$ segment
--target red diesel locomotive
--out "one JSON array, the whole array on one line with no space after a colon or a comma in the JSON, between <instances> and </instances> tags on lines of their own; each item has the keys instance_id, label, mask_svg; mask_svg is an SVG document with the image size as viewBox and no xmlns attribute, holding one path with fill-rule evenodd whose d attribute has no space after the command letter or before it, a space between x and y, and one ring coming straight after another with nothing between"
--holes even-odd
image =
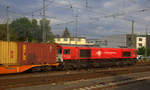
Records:
<instances>
[{"instance_id":1,"label":"red diesel locomotive","mask_svg":"<svg viewBox=\"0 0 150 90\"><path fill-rule=\"evenodd\" d=\"M78 68L95 67L109 66L116 65L127 65L136 63L137 51L136 49L122 48L108 48L92 47L65 47L65 46L60 49L59 48L59 52L61 52L63 61L63 65L66 67L63 67L67 69L70 68Z\"/></svg>"},{"instance_id":2,"label":"red diesel locomotive","mask_svg":"<svg viewBox=\"0 0 150 90\"><path fill-rule=\"evenodd\" d=\"M92 47L70 47L62 46L63 47L58 49L59 54L61 51L62 56L63 64L62 64L65 70L66 69L74 69L79 68L96 67L110 66L117 65L129 65L134 64L136 63L137 51L136 49L122 48L108 48Z\"/></svg>"}]
</instances>

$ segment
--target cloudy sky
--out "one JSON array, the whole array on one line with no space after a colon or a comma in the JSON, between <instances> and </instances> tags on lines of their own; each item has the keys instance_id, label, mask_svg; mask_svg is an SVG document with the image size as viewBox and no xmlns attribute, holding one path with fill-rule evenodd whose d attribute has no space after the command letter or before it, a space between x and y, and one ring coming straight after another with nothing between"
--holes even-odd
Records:
<instances>
[{"instance_id":1,"label":"cloudy sky","mask_svg":"<svg viewBox=\"0 0 150 90\"><path fill-rule=\"evenodd\" d=\"M46 0L46 18L50 20L51 21L50 25L52 26L52 31L56 34L61 34L65 27L68 27L72 35L75 33L76 27L76 21L77 19L77 24L78 36L84 36L88 38L100 38L104 36L110 35L119 34L131 33L131 21L134 20L135 22L135 32L138 33L144 33L146 28L149 30L150 33L150 0ZM32 18L32 11L33 13L33 18L39 19L43 17L41 16L42 10L42 0L0 0L0 23L5 23L6 21L6 6L9 6L9 16L10 16L12 20L16 18L25 16L31 18ZM75 17L78 16L78 18Z\"/></svg>"}]
</instances>

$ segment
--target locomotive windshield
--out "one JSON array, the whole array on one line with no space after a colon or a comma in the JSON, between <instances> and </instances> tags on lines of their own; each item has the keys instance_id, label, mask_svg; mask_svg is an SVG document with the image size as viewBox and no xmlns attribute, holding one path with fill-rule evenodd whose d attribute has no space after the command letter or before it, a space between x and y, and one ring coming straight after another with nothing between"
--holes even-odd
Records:
<instances>
[{"instance_id":1,"label":"locomotive windshield","mask_svg":"<svg viewBox=\"0 0 150 90\"><path fill-rule=\"evenodd\" d=\"M62 49L60 47L57 51L57 54L62 54Z\"/></svg>"}]
</instances>

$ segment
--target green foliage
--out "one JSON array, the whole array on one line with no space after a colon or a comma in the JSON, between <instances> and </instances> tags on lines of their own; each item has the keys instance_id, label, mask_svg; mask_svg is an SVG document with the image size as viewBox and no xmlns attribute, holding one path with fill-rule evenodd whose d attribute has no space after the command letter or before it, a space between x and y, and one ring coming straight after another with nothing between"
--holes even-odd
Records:
<instances>
[{"instance_id":1,"label":"green foliage","mask_svg":"<svg viewBox=\"0 0 150 90\"><path fill-rule=\"evenodd\" d=\"M146 53L147 51L147 56L150 56L150 48L149 48L142 47L138 48L138 54L141 55L145 56L146 52L145 54L145 50L147 50Z\"/></svg>"},{"instance_id":2,"label":"green foliage","mask_svg":"<svg viewBox=\"0 0 150 90\"><path fill-rule=\"evenodd\" d=\"M145 47L140 47L142 48L138 48L138 54L140 55L144 55L145 53Z\"/></svg>"},{"instance_id":3,"label":"green foliage","mask_svg":"<svg viewBox=\"0 0 150 90\"><path fill-rule=\"evenodd\" d=\"M41 20L40 21L40 25L42 32L41 30L42 34L44 29L46 40L46 42L51 43L55 42L54 41L54 36L52 32L51 31L51 27L49 26L50 22L49 20L43 19Z\"/></svg>"},{"instance_id":4,"label":"green foliage","mask_svg":"<svg viewBox=\"0 0 150 90\"><path fill-rule=\"evenodd\" d=\"M28 18L24 17L22 18L20 18L13 21L10 25L12 29L17 35L18 37L18 41L29 41L27 40L31 41L33 36L32 35L32 24L30 20Z\"/></svg>"},{"instance_id":5,"label":"green foliage","mask_svg":"<svg viewBox=\"0 0 150 90\"><path fill-rule=\"evenodd\" d=\"M51 31L51 27L49 25L50 21L49 23L49 20L43 19L39 22L41 23L39 25L36 19L30 20L28 18L24 17L20 18L19 18L15 20L13 20L9 26L10 38L11 41L21 41L36 42L42 42L42 36L43 20L45 24L44 27L45 27L44 30L46 33L46 42L54 42L54 36L52 32ZM6 24L0 24L0 40L2 40L6 41L7 33Z\"/></svg>"},{"instance_id":6,"label":"green foliage","mask_svg":"<svg viewBox=\"0 0 150 90\"><path fill-rule=\"evenodd\" d=\"M150 56L150 48L147 48L147 56Z\"/></svg>"},{"instance_id":7,"label":"green foliage","mask_svg":"<svg viewBox=\"0 0 150 90\"><path fill-rule=\"evenodd\" d=\"M6 28L6 24L1 24L0 27L0 40L6 40L7 34L6 36L7 31Z\"/></svg>"},{"instance_id":8,"label":"green foliage","mask_svg":"<svg viewBox=\"0 0 150 90\"><path fill-rule=\"evenodd\" d=\"M67 27L66 27L63 33L62 37L70 37L70 33Z\"/></svg>"},{"instance_id":9,"label":"green foliage","mask_svg":"<svg viewBox=\"0 0 150 90\"><path fill-rule=\"evenodd\" d=\"M6 41L7 39L7 27L6 29L7 25L5 24L0 24L0 40ZM18 36L15 34L16 33L12 31L11 27L9 27L10 39L12 41L13 41L17 40Z\"/></svg>"},{"instance_id":10,"label":"green foliage","mask_svg":"<svg viewBox=\"0 0 150 90\"><path fill-rule=\"evenodd\" d=\"M38 24L37 20L36 19L32 19L32 42L41 42L42 40L42 32L39 25Z\"/></svg>"}]
</instances>

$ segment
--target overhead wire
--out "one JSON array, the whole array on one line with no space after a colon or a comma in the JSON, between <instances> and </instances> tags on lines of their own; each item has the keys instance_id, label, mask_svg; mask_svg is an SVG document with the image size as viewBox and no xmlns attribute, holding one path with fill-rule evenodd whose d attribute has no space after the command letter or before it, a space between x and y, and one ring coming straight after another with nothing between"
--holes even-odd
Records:
<instances>
[{"instance_id":1,"label":"overhead wire","mask_svg":"<svg viewBox=\"0 0 150 90\"><path fill-rule=\"evenodd\" d=\"M12 10L9 10L10 13L20 16L24 17L29 15L30 14L38 12L41 12L43 10L43 6L42 8L37 9L30 12L24 13L17 12ZM51 4L55 1L53 0L47 0L49 3L44 7L47 8L48 8L50 4ZM6 8L6 5L1 5L0 3L0 6Z\"/></svg>"},{"instance_id":2,"label":"overhead wire","mask_svg":"<svg viewBox=\"0 0 150 90\"><path fill-rule=\"evenodd\" d=\"M149 10L150 8L145 8L140 10L128 12L119 12L108 15L96 17L91 16L94 20L94 17L96 21L97 20L99 19L100 21L100 18L111 18L109 17L115 18L121 16L127 15L127 14L132 12L133 13L140 12L144 12ZM36 13L37 12L41 12L43 8L39 8L39 9L34 10L31 12L24 13L20 13L10 10L9 11L9 12L19 16L26 16L28 14ZM73 15L74 13L74 8L75 8L77 7L73 7L72 3L68 0L64 0L68 2L69 7L72 11ZM47 9L49 6L50 5L55 2L53 1L55 0L46 0L49 2L46 6ZM96 12L92 10L92 8L89 9L89 8L87 9L91 12L99 14L99 13ZM1 7L5 7L5 5L2 5L0 4ZM88 4L89 4L87 0L86 0L86 4ZM80 9L82 8L77 8ZM39 16L41 15L36 15ZM85 5L87 6L89 5Z\"/></svg>"},{"instance_id":3,"label":"overhead wire","mask_svg":"<svg viewBox=\"0 0 150 90\"><path fill-rule=\"evenodd\" d=\"M36 13L34 12L39 12L43 10L43 6L42 8L37 9L31 12L26 13L24 14ZM53 3L54 3L55 0L49 1L51 0L48 0L49 3L45 6L45 10L46 9Z\"/></svg>"}]
</instances>

